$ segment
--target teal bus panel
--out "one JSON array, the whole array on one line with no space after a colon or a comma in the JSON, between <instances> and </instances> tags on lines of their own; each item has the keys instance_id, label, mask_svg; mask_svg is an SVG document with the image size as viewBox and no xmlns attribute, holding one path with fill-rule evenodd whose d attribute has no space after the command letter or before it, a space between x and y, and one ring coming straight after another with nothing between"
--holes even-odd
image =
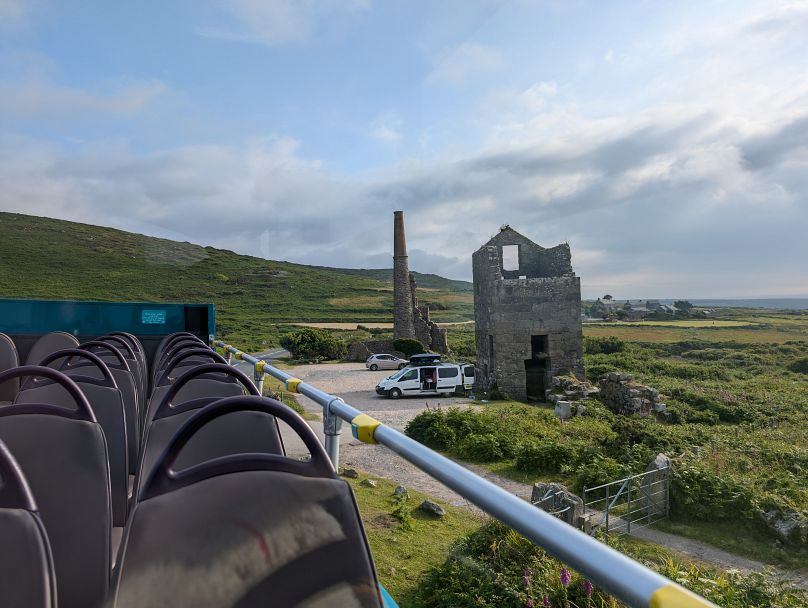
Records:
<instances>
[{"instance_id":1,"label":"teal bus panel","mask_svg":"<svg viewBox=\"0 0 808 608\"><path fill-rule=\"evenodd\" d=\"M22 300L0 299L0 332L17 335L39 335L55 331L64 331L75 335L90 336L102 335L113 330L124 331L140 336L160 336L179 331L188 331L203 336L215 334L215 308L213 304L174 304L152 303L69 301Z\"/></svg>"}]
</instances>

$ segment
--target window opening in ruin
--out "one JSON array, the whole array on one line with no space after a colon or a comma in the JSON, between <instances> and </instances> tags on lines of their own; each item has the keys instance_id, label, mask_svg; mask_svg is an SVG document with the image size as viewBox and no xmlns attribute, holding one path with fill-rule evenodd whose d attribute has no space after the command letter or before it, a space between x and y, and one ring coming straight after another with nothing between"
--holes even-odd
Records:
<instances>
[{"instance_id":1,"label":"window opening in ruin","mask_svg":"<svg viewBox=\"0 0 808 608\"><path fill-rule=\"evenodd\" d=\"M502 269L506 271L517 271L520 269L519 254L519 245L508 245L502 247Z\"/></svg>"},{"instance_id":2,"label":"window opening in ruin","mask_svg":"<svg viewBox=\"0 0 808 608\"><path fill-rule=\"evenodd\" d=\"M540 358L548 354L548 335L531 335L531 354L533 359Z\"/></svg>"}]
</instances>

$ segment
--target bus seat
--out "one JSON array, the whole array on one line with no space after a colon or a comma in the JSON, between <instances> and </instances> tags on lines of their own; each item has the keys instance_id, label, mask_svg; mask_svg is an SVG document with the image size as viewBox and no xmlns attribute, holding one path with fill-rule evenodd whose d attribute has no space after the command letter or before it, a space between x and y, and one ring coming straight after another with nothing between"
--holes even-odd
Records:
<instances>
[{"instance_id":1,"label":"bus seat","mask_svg":"<svg viewBox=\"0 0 808 608\"><path fill-rule=\"evenodd\" d=\"M114 602L116 608L187 606L210 608L274 606L380 608L381 600L373 563L350 486L336 475L321 444L306 423L291 409L276 401L256 396L224 398L198 411L177 431L141 490L125 535L120 572ZM197 432L218 418L249 411L280 418L301 436L312 456L305 462L276 455L245 453L202 463L190 469L174 469L183 447Z\"/></svg>"},{"instance_id":2,"label":"bus seat","mask_svg":"<svg viewBox=\"0 0 808 608\"><path fill-rule=\"evenodd\" d=\"M128 456L127 429L122 396L108 367L97 355L80 349L68 349L54 353L42 360L42 365L47 365L60 360L64 360L59 370L69 376L79 387L87 398L104 433L108 449L113 520L113 526L124 526L126 521L128 500ZM73 408L73 399L63 386L49 380L29 377L23 382L15 403L44 403ZM102 379L91 377L85 374L91 367L74 365L79 360L88 361L101 372Z\"/></svg>"},{"instance_id":3,"label":"bus seat","mask_svg":"<svg viewBox=\"0 0 808 608\"><path fill-rule=\"evenodd\" d=\"M23 366L0 374L0 383L10 378L34 376L42 377L61 383L74 398L77 407L73 409L47 404L17 404L0 408L0 438L14 455L28 481L37 503L52 548L60 608L94 608L103 604L109 587L110 565L111 506L109 484L109 470L106 441L89 403L79 388L70 378L53 369L35 366Z\"/></svg>"},{"instance_id":4,"label":"bus seat","mask_svg":"<svg viewBox=\"0 0 808 608\"><path fill-rule=\"evenodd\" d=\"M79 341L71 334L64 332L53 332L41 336L34 344L28 354L26 361L26 365L38 365L40 361L50 354L59 350L78 347Z\"/></svg>"},{"instance_id":5,"label":"bus seat","mask_svg":"<svg viewBox=\"0 0 808 608\"><path fill-rule=\"evenodd\" d=\"M202 364L189 371L168 388L161 402L155 407L154 416L146 432L138 478L142 482L148 477L159 457L177 430L197 411L210 403L223 397L232 396L231 387L237 386L242 396L244 390L258 397L258 390L245 374L224 364ZM215 420L197 433L185 445L177 460L178 467L186 468L218 457L245 452L285 454L276 417L259 412L247 411L235 413ZM186 387L196 384L204 392L204 396L175 403ZM235 385L205 379L211 372L224 375L237 381ZM218 383L226 387L224 396L217 394L216 388L204 388Z\"/></svg>"},{"instance_id":6,"label":"bus seat","mask_svg":"<svg viewBox=\"0 0 808 608\"><path fill-rule=\"evenodd\" d=\"M16 346L11 338L5 334L0 333L0 372L19 366L19 358ZM4 402L12 403L19 389L19 379L15 378L4 385L0 386L0 404Z\"/></svg>"},{"instance_id":7,"label":"bus seat","mask_svg":"<svg viewBox=\"0 0 808 608\"><path fill-rule=\"evenodd\" d=\"M5 444L0 440L0 540L0 589L2 593L2 605L6 608L56 608L56 593L53 560L49 541L31 490L18 464Z\"/></svg>"}]
</instances>

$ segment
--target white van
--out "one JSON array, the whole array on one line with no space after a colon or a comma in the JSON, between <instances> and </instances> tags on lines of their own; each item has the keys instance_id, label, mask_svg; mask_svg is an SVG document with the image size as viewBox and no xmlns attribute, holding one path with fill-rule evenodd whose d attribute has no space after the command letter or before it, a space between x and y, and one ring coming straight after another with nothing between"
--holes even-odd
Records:
<instances>
[{"instance_id":1,"label":"white van","mask_svg":"<svg viewBox=\"0 0 808 608\"><path fill-rule=\"evenodd\" d=\"M423 365L416 367L407 367L380 381L376 387L376 393L395 399L409 395L437 395L446 396L454 394L457 386L465 384L460 365L453 364L439 364L435 365Z\"/></svg>"}]
</instances>

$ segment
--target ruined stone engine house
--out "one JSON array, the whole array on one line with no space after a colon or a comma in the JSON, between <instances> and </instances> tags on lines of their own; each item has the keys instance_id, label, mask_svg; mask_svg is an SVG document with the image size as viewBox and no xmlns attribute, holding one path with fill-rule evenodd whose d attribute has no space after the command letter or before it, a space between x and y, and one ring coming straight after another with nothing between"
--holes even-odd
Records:
<instances>
[{"instance_id":1,"label":"ruined stone engine house","mask_svg":"<svg viewBox=\"0 0 808 608\"><path fill-rule=\"evenodd\" d=\"M495 384L505 395L518 400L543 399L553 376L571 372L582 380L584 376L582 341L580 280L572 271L570 247L565 243L548 249L534 243L508 226L504 226L500 232L473 254L473 271L477 359L477 388L485 391Z\"/></svg>"}]
</instances>

